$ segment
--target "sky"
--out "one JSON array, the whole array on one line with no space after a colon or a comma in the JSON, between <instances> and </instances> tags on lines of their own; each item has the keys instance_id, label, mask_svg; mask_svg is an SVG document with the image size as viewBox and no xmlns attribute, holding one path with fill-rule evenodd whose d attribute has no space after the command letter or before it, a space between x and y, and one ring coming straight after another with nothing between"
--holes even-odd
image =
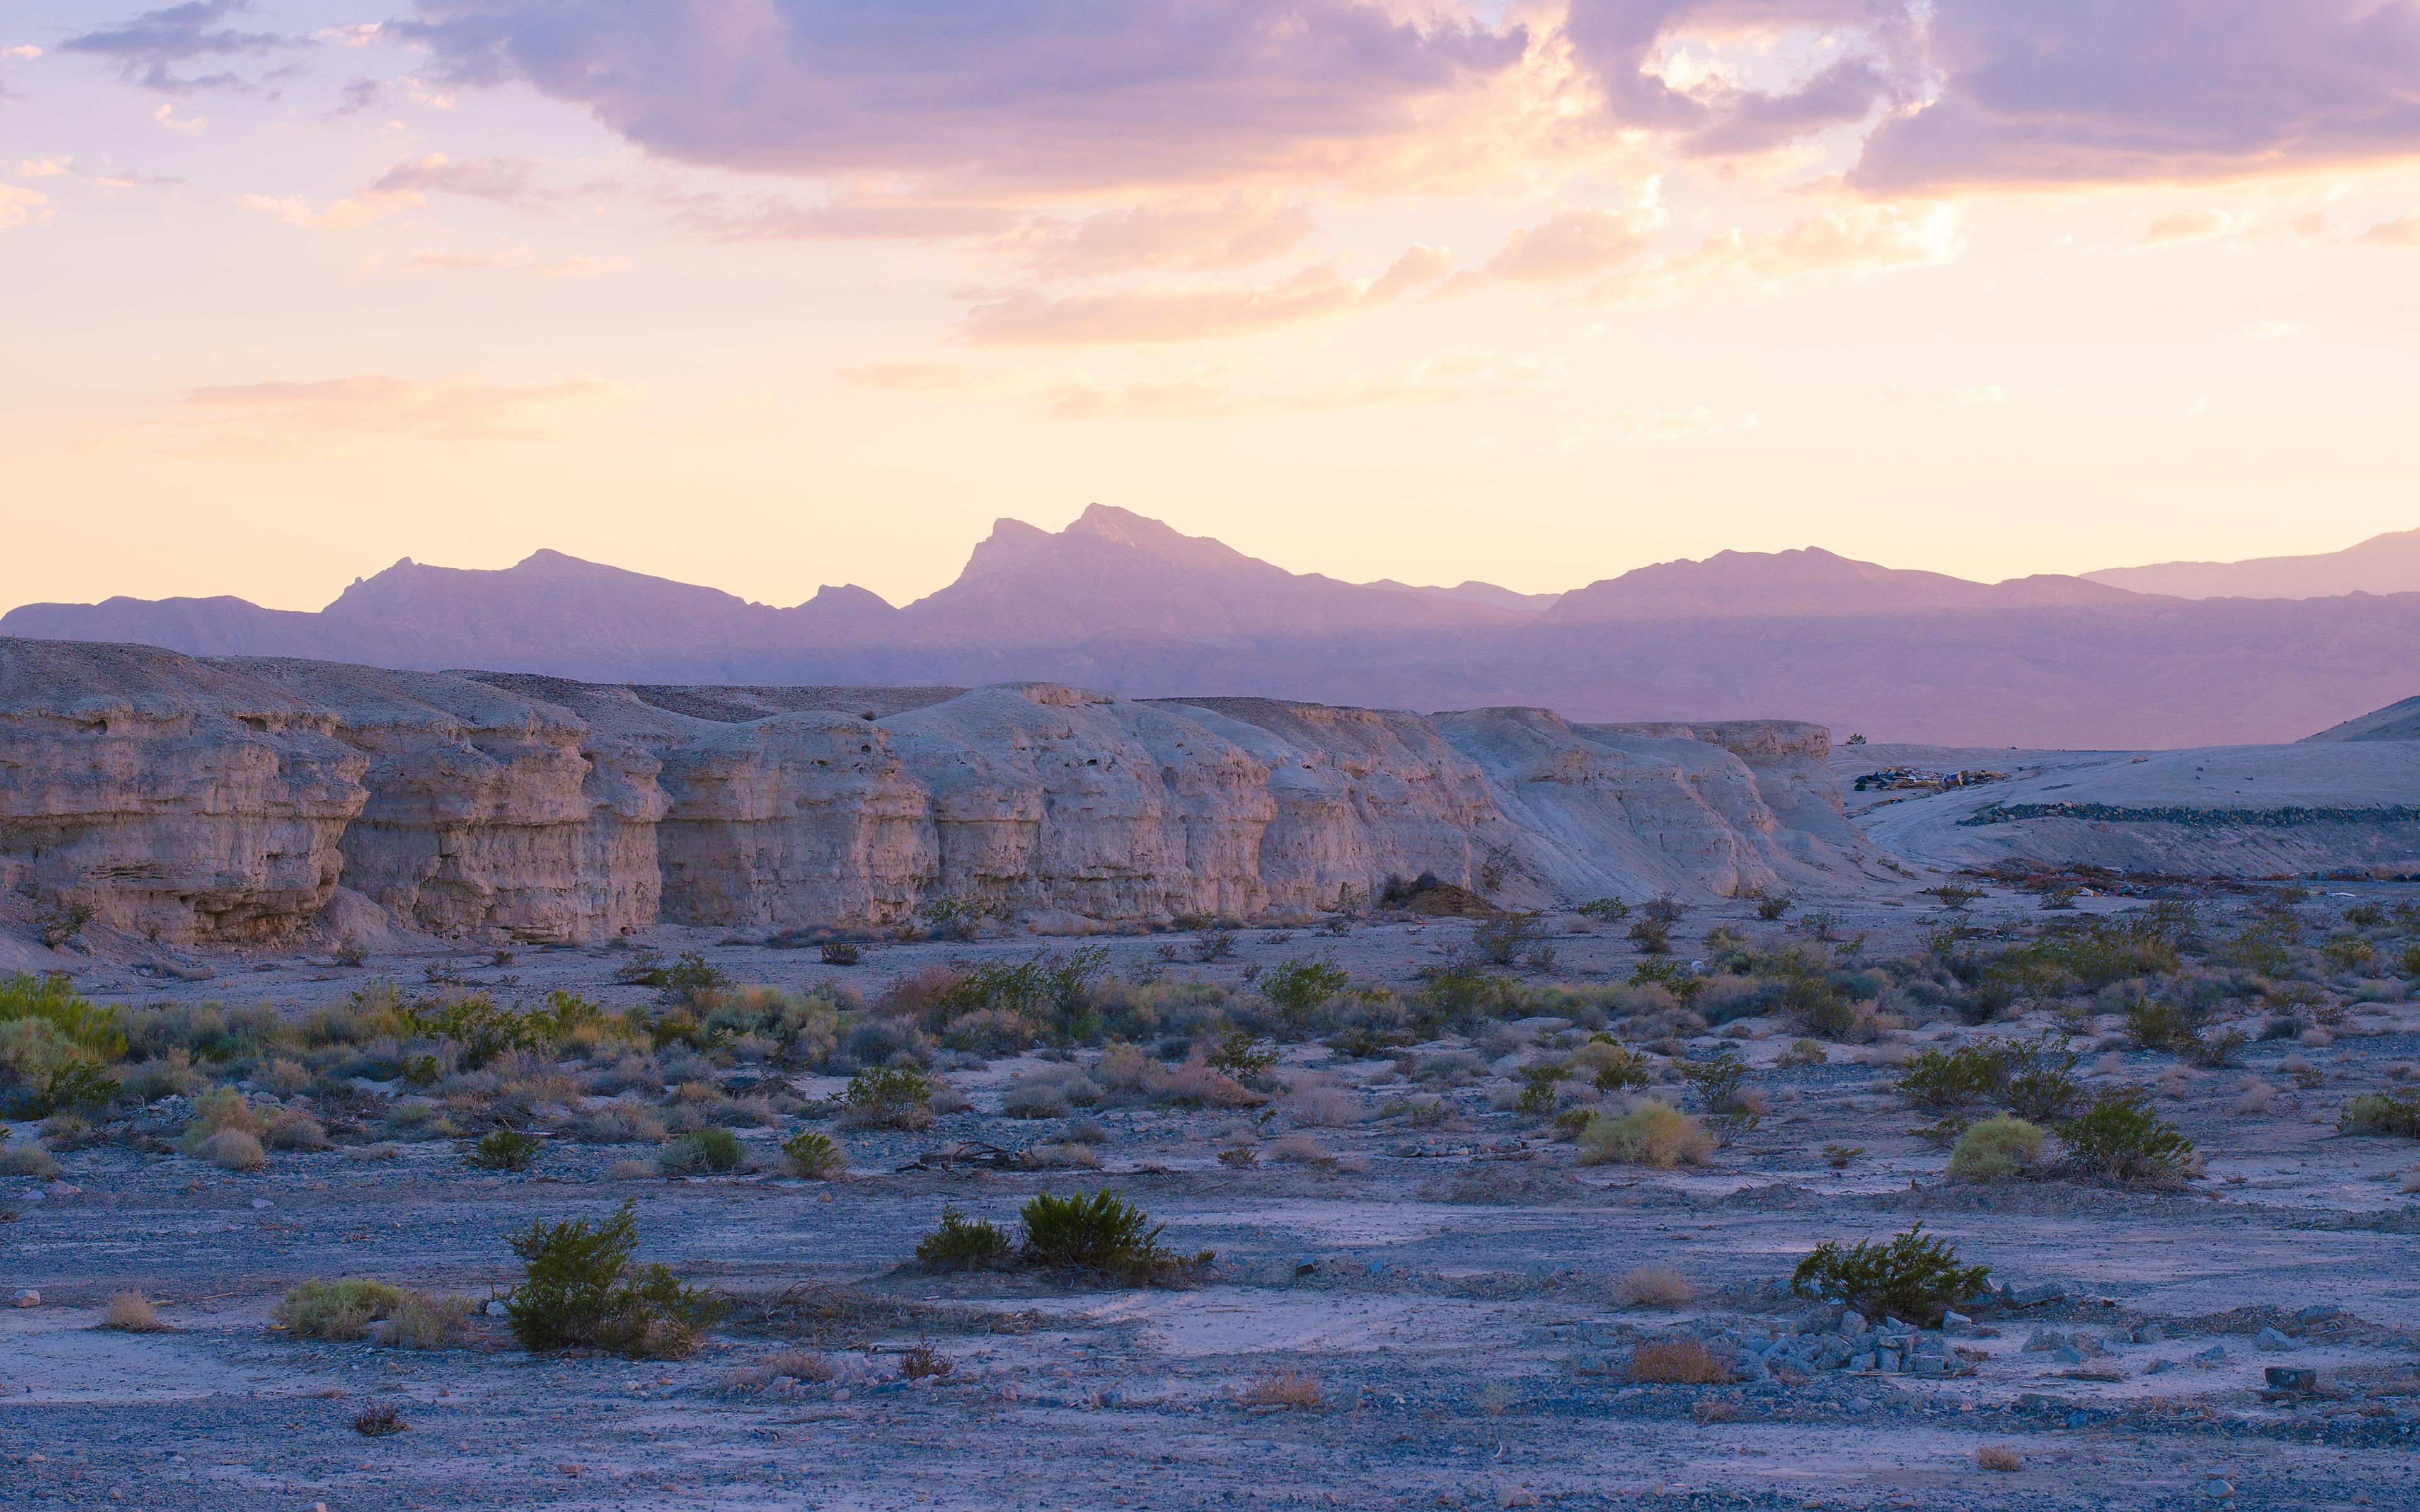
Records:
<instances>
[{"instance_id":1,"label":"sky","mask_svg":"<svg viewBox=\"0 0 2420 1512\"><path fill-rule=\"evenodd\" d=\"M96 0L0 0L0 603L222 593L306 609L398 559L492 568L543 547L785 605L846 581L902 603L944 585L1000 516L1055 530L1098 501L1302 571L1555 592L1669 558L1805 547L1983 579L2157 562L2334 550L2420 516L2420 0L198 0L153 10Z\"/></svg>"}]
</instances>

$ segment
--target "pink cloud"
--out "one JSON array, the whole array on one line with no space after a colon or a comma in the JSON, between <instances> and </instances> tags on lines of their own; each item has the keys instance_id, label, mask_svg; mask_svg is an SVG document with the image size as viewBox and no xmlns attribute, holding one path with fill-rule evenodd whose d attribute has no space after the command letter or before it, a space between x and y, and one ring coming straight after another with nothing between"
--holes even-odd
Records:
<instances>
[{"instance_id":1,"label":"pink cloud","mask_svg":"<svg viewBox=\"0 0 2420 1512\"><path fill-rule=\"evenodd\" d=\"M1273 193L1237 190L1217 200L1140 205L1070 220L1040 216L1002 239L1002 250L1022 258L1038 276L1060 279L1156 267L1215 269L1243 266L1291 251L1309 237L1317 224L1311 208Z\"/></svg>"},{"instance_id":2,"label":"pink cloud","mask_svg":"<svg viewBox=\"0 0 2420 1512\"><path fill-rule=\"evenodd\" d=\"M1526 27L1493 30L1467 21L1406 22L1395 7L1363 0L1063 0L1042 6L950 0L911 7L868 0L416 0L420 19L397 30L432 49L452 79L479 84L521 78L548 95L589 107L605 125L657 154L691 162L807 175L886 173L959 193L1093 191L1245 181L1418 133L1425 106L1513 67L1529 48Z\"/></svg>"},{"instance_id":3,"label":"pink cloud","mask_svg":"<svg viewBox=\"0 0 2420 1512\"><path fill-rule=\"evenodd\" d=\"M979 346L1072 346L1172 343L1240 334L1334 316L1394 301L1450 271L1450 255L1418 244L1404 253L1374 283L1348 279L1330 267L1309 268L1276 283L1126 289L1055 297L1032 289L1011 290L979 301L968 314L965 331Z\"/></svg>"}]
</instances>

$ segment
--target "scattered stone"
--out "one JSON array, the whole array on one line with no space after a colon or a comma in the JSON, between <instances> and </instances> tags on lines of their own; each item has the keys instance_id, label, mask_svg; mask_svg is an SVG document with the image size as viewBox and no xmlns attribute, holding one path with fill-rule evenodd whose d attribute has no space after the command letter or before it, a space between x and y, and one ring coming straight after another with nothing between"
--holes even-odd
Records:
<instances>
[{"instance_id":1,"label":"scattered stone","mask_svg":"<svg viewBox=\"0 0 2420 1512\"><path fill-rule=\"evenodd\" d=\"M502 1299L491 1299L485 1305L483 1310L486 1316L492 1318L503 1318L507 1316L507 1306Z\"/></svg>"},{"instance_id":2,"label":"scattered stone","mask_svg":"<svg viewBox=\"0 0 2420 1512\"><path fill-rule=\"evenodd\" d=\"M13 1305L22 1308L30 1308L39 1306L42 1299L38 1289L28 1288L20 1289L13 1293L11 1300Z\"/></svg>"},{"instance_id":3,"label":"scattered stone","mask_svg":"<svg viewBox=\"0 0 2420 1512\"><path fill-rule=\"evenodd\" d=\"M2225 1363L2230 1358L2223 1346L2214 1345L2209 1349L2191 1357L2191 1363L2199 1365L2213 1365Z\"/></svg>"},{"instance_id":4,"label":"scattered stone","mask_svg":"<svg viewBox=\"0 0 2420 1512\"><path fill-rule=\"evenodd\" d=\"M2318 1371L2311 1367L2273 1366L2265 1367L2264 1376L2267 1386L2272 1390L2307 1394L2316 1391L2318 1386Z\"/></svg>"},{"instance_id":5,"label":"scattered stone","mask_svg":"<svg viewBox=\"0 0 2420 1512\"><path fill-rule=\"evenodd\" d=\"M2256 1344L2258 1349L2271 1351L2282 1351L2295 1348L2295 1342L2290 1336L2273 1327L2264 1327L2256 1337Z\"/></svg>"}]
</instances>

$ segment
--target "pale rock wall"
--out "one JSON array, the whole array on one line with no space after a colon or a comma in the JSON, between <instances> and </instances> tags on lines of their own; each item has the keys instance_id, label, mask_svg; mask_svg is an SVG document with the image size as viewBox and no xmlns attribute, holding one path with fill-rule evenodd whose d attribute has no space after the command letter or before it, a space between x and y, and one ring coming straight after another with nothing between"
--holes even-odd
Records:
<instances>
[{"instance_id":1,"label":"pale rock wall","mask_svg":"<svg viewBox=\"0 0 2420 1512\"><path fill-rule=\"evenodd\" d=\"M334 717L239 669L213 666L153 648L0 640L0 853L15 884L48 903L81 902L115 929L174 939L244 940L275 933L327 903L342 870L340 841L367 796L365 756L334 738Z\"/></svg>"},{"instance_id":2,"label":"pale rock wall","mask_svg":"<svg viewBox=\"0 0 2420 1512\"><path fill-rule=\"evenodd\" d=\"M117 927L203 940L363 929L365 907L405 928L455 936L582 941L662 921L703 926L889 927L943 898L1043 922L1136 924L1184 917L1294 918L1364 899L1390 879L1430 873L1518 907L1668 891L1699 896L1852 884L1874 859L1839 810L1818 728L1776 725L1577 727L1544 710L1495 709L1435 717L1258 700L1138 701L1039 683L955 690L634 688L511 674L409 673L284 659L196 660L141 648L0 640L0 870L39 894L88 898Z\"/></svg>"}]
</instances>

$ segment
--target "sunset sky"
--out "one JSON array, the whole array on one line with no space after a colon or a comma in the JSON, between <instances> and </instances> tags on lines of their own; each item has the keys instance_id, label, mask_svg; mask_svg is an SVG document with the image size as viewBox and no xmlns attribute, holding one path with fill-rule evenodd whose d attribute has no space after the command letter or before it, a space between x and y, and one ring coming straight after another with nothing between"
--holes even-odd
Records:
<instances>
[{"instance_id":1,"label":"sunset sky","mask_svg":"<svg viewBox=\"0 0 2420 1512\"><path fill-rule=\"evenodd\" d=\"M90 0L3 0L0 21L0 602L219 593L305 609L396 559L498 567L541 546L787 605L845 580L903 602L946 583L996 516L1057 528L1098 500L1300 570L1556 591L1670 557L1804 546L1977 578L2335 548L2420 518L2420 0L1618 0L1433 6L1324 0L207 0L149 11Z\"/></svg>"}]
</instances>

